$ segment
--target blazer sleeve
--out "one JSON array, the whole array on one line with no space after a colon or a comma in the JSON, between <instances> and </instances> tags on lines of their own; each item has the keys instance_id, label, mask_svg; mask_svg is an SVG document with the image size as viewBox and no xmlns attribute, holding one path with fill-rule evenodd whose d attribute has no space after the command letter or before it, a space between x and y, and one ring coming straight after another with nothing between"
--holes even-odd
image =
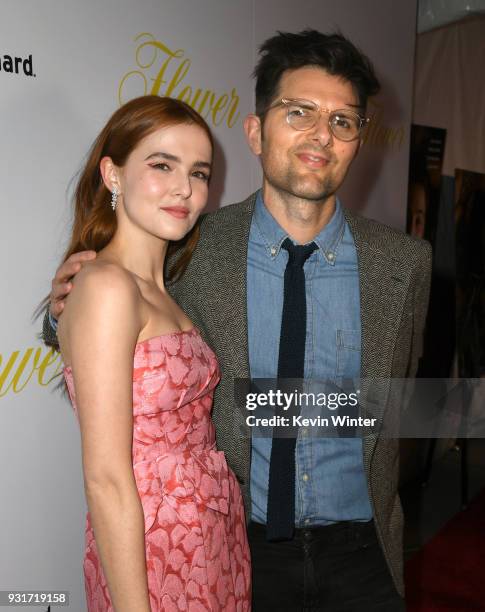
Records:
<instances>
[{"instance_id":1,"label":"blazer sleeve","mask_svg":"<svg viewBox=\"0 0 485 612\"><path fill-rule=\"evenodd\" d=\"M419 360L423 353L423 348L424 332L428 308L431 282L432 258L432 252L431 245L427 242L422 241L421 245L420 254L415 271L415 275L413 309L413 318L412 341L407 377L414 377L417 371Z\"/></svg>"},{"instance_id":2,"label":"blazer sleeve","mask_svg":"<svg viewBox=\"0 0 485 612\"><path fill-rule=\"evenodd\" d=\"M49 316L49 307L47 307L44 314L42 329L41 338L44 343L48 346L52 347L59 351L59 345L56 330L52 327Z\"/></svg>"}]
</instances>

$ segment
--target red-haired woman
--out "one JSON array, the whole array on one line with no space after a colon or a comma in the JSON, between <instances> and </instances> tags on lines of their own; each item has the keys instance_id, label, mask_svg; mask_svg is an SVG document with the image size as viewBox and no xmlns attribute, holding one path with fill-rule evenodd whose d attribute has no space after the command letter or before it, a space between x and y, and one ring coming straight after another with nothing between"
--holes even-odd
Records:
<instances>
[{"instance_id":1,"label":"red-haired woman","mask_svg":"<svg viewBox=\"0 0 485 612\"><path fill-rule=\"evenodd\" d=\"M216 451L214 430L210 417L213 390L219 379L217 360L187 316L165 290L164 263L169 243L185 239L185 250L178 260L179 274L196 242L196 221L207 201L212 159L212 138L206 122L184 102L148 95L131 101L115 112L94 143L76 189L73 234L66 256L81 250L95 250L99 254L75 276L74 285L59 323L58 334L69 392L80 423L85 488L88 507L84 569L88 610L93 611L142 612L186 610L250 610L250 565L241 493L222 452Z\"/></svg>"}]
</instances>

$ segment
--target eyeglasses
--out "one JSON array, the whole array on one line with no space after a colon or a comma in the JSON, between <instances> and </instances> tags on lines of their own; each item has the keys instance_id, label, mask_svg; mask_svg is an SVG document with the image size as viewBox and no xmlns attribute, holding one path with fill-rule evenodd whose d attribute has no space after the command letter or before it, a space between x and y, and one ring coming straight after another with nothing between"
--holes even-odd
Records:
<instances>
[{"instance_id":1,"label":"eyeglasses","mask_svg":"<svg viewBox=\"0 0 485 612\"><path fill-rule=\"evenodd\" d=\"M317 123L322 113L329 114L328 124L331 132L337 139L348 142L358 139L364 126L371 120L361 116L356 112L346 109L331 110L322 108L313 102L308 100L300 99L290 99L284 98L270 106L268 110L282 105L286 106L288 124L293 128L299 131L305 131L314 127Z\"/></svg>"}]
</instances>

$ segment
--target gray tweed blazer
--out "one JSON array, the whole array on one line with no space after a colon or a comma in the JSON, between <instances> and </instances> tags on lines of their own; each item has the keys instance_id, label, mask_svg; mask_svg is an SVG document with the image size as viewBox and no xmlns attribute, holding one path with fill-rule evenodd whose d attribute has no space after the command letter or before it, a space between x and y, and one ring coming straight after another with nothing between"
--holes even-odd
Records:
<instances>
[{"instance_id":1,"label":"gray tweed blazer","mask_svg":"<svg viewBox=\"0 0 485 612\"><path fill-rule=\"evenodd\" d=\"M170 287L170 291L198 328L219 359L222 377L215 393L213 411L218 448L223 451L241 486L248 518L250 514L250 476L251 440L242 434L242 415L234 406L233 380L237 378L249 378L246 282L248 239L256 197L254 193L243 202L225 207L203 217L200 222L200 239L187 270L179 281ZM359 265L362 339L361 378L403 378L415 375L420 351L429 293L431 252L429 244L375 222L346 212L346 218L354 237ZM378 537L398 591L404 593L402 573L402 511L398 494L399 442L370 435L364 438L363 458ZM43 333L46 343L57 345L57 340L45 314ZM388 398L386 410L392 414L392 399Z\"/></svg>"},{"instance_id":2,"label":"gray tweed blazer","mask_svg":"<svg viewBox=\"0 0 485 612\"><path fill-rule=\"evenodd\" d=\"M224 450L229 464L235 473L242 489L248 518L250 514L250 475L251 441L241 434L241 414L233 406L233 379L249 377L246 282L248 238L256 197L254 193L246 201L228 206L203 217L200 224L200 240L189 265L181 280L171 287L171 292L198 328L219 359L222 377L215 394L213 412L218 448ZM361 376L373 378L404 378L416 374L429 295L431 252L429 244L370 220L345 212L346 218L353 234L358 255L361 299L362 349ZM398 591L403 595L402 562L402 512L398 494L398 441L367 436L364 440L363 457L378 535Z\"/></svg>"}]
</instances>

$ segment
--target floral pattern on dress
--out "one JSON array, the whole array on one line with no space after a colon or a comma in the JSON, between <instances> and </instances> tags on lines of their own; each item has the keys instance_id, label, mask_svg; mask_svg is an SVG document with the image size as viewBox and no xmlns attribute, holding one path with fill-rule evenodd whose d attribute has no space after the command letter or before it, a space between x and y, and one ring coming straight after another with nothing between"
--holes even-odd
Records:
<instances>
[{"instance_id":1,"label":"floral pattern on dress","mask_svg":"<svg viewBox=\"0 0 485 612\"><path fill-rule=\"evenodd\" d=\"M223 452L216 450L214 427L210 417L214 389L220 377L217 360L196 329L158 336L138 343L135 349L133 377L133 469L144 514L147 576L152 612L250 611L251 604L250 556L246 533L242 496L236 478L228 466ZM88 612L114 612L98 555L93 531L88 513L86 524L84 571ZM76 411L74 384L71 370L66 367L64 374L73 406Z\"/></svg>"}]
</instances>

